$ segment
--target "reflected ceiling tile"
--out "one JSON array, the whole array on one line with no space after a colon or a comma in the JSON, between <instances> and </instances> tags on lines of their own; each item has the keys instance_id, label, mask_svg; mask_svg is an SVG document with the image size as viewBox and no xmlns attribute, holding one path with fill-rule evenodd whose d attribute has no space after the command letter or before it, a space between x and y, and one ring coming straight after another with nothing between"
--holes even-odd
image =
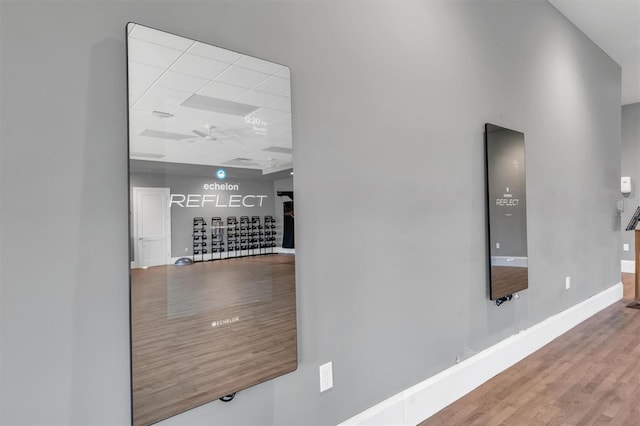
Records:
<instances>
[{"instance_id":1,"label":"reflected ceiling tile","mask_svg":"<svg viewBox=\"0 0 640 426\"><path fill-rule=\"evenodd\" d=\"M289 80L283 78L277 77L272 77L262 83L254 88L254 89L259 91L286 97L290 97L290 84Z\"/></svg>"},{"instance_id":2,"label":"reflected ceiling tile","mask_svg":"<svg viewBox=\"0 0 640 426\"><path fill-rule=\"evenodd\" d=\"M170 112L181 105L182 101L174 99L152 99L145 96L145 97L138 99L133 105L134 108L144 110L150 113L155 110L157 111Z\"/></svg>"},{"instance_id":3,"label":"reflected ceiling tile","mask_svg":"<svg viewBox=\"0 0 640 426\"><path fill-rule=\"evenodd\" d=\"M284 78L288 80L290 80L290 70L288 67L284 67L284 69L276 75L279 77Z\"/></svg>"},{"instance_id":4,"label":"reflected ceiling tile","mask_svg":"<svg viewBox=\"0 0 640 426\"><path fill-rule=\"evenodd\" d=\"M134 129L140 129L134 132L137 134L143 130L154 124L154 123L160 119L150 114L149 111L132 108L130 110L130 127Z\"/></svg>"},{"instance_id":5,"label":"reflected ceiling tile","mask_svg":"<svg viewBox=\"0 0 640 426\"><path fill-rule=\"evenodd\" d=\"M269 105L269 109L274 109L279 111L290 112L291 112L291 103L290 98L283 97Z\"/></svg>"},{"instance_id":6,"label":"reflected ceiling tile","mask_svg":"<svg viewBox=\"0 0 640 426\"><path fill-rule=\"evenodd\" d=\"M149 89L144 96L144 98L165 101L178 101L179 103L183 102L191 96L190 92L181 91L173 89L158 86L155 85ZM163 109L161 111L171 112Z\"/></svg>"},{"instance_id":7,"label":"reflected ceiling tile","mask_svg":"<svg viewBox=\"0 0 640 426\"><path fill-rule=\"evenodd\" d=\"M156 83L157 86L167 88L188 92L196 92L210 81L206 79L172 71L167 71Z\"/></svg>"},{"instance_id":8,"label":"reflected ceiling tile","mask_svg":"<svg viewBox=\"0 0 640 426\"><path fill-rule=\"evenodd\" d=\"M281 118L276 121L286 124L289 129L291 129L291 124L292 122L291 115L289 112L288 114L284 114Z\"/></svg>"},{"instance_id":9,"label":"reflected ceiling tile","mask_svg":"<svg viewBox=\"0 0 640 426\"><path fill-rule=\"evenodd\" d=\"M135 39L130 39L128 45L128 57L136 62L164 69L168 68L183 52L144 41Z\"/></svg>"},{"instance_id":10,"label":"reflected ceiling tile","mask_svg":"<svg viewBox=\"0 0 640 426\"><path fill-rule=\"evenodd\" d=\"M130 139L130 151L135 152L141 153L158 154L167 155L167 141L160 140L156 138L147 137L143 136L133 135ZM175 143L173 140L169 143Z\"/></svg>"},{"instance_id":11,"label":"reflected ceiling tile","mask_svg":"<svg viewBox=\"0 0 640 426\"><path fill-rule=\"evenodd\" d=\"M140 63L129 61L128 74L130 83L132 81L145 84L149 86L157 80L163 73L164 69Z\"/></svg>"},{"instance_id":12,"label":"reflected ceiling tile","mask_svg":"<svg viewBox=\"0 0 640 426\"><path fill-rule=\"evenodd\" d=\"M235 52L199 42L195 42L188 51L190 53L196 55L205 57L211 59L230 64L235 62L243 56L243 55Z\"/></svg>"},{"instance_id":13,"label":"reflected ceiling tile","mask_svg":"<svg viewBox=\"0 0 640 426\"><path fill-rule=\"evenodd\" d=\"M192 54L186 53L174 64L169 68L174 71L211 80L226 69L229 65L225 63Z\"/></svg>"},{"instance_id":14,"label":"reflected ceiling tile","mask_svg":"<svg viewBox=\"0 0 640 426\"><path fill-rule=\"evenodd\" d=\"M129 36L132 38L142 40L174 49L183 51L185 50L194 43L194 41L186 38L160 31L151 28L138 25L135 25Z\"/></svg>"},{"instance_id":15,"label":"reflected ceiling tile","mask_svg":"<svg viewBox=\"0 0 640 426\"><path fill-rule=\"evenodd\" d=\"M266 74L273 75L277 74L283 71L286 67L281 65L270 62L257 58L248 56L244 56L238 61L234 64L236 65Z\"/></svg>"},{"instance_id":16,"label":"reflected ceiling tile","mask_svg":"<svg viewBox=\"0 0 640 426\"><path fill-rule=\"evenodd\" d=\"M235 86L213 81L199 91L198 94L211 97L229 100L233 100L234 99L241 94L247 91L247 89L242 87Z\"/></svg>"},{"instance_id":17,"label":"reflected ceiling tile","mask_svg":"<svg viewBox=\"0 0 640 426\"><path fill-rule=\"evenodd\" d=\"M131 80L129 83L128 87L129 95L135 99L139 98L148 89L149 85L143 82L135 81Z\"/></svg>"},{"instance_id":18,"label":"reflected ceiling tile","mask_svg":"<svg viewBox=\"0 0 640 426\"><path fill-rule=\"evenodd\" d=\"M270 94L260 92L252 91L247 91L247 92L236 98L235 101L246 103L259 106L265 106L277 100L278 96Z\"/></svg>"},{"instance_id":19,"label":"reflected ceiling tile","mask_svg":"<svg viewBox=\"0 0 640 426\"><path fill-rule=\"evenodd\" d=\"M271 109L267 108L263 108L253 114L256 117L261 119L261 120L269 122L274 121L278 121L284 118L287 114L286 112L278 111Z\"/></svg>"},{"instance_id":20,"label":"reflected ceiling tile","mask_svg":"<svg viewBox=\"0 0 640 426\"><path fill-rule=\"evenodd\" d=\"M259 72L236 66L230 66L227 70L217 77L216 81L246 88L252 88L269 77L268 75Z\"/></svg>"}]
</instances>

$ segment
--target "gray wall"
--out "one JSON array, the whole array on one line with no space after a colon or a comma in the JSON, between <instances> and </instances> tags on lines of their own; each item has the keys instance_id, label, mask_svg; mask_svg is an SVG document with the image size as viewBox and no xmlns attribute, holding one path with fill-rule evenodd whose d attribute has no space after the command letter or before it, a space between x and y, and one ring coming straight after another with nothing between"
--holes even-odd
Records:
<instances>
[{"instance_id":1,"label":"gray wall","mask_svg":"<svg viewBox=\"0 0 640 426\"><path fill-rule=\"evenodd\" d=\"M638 195L638 186L640 178L640 103L636 103L622 106L622 129L621 133L622 145L621 152L621 176L630 176L632 181L631 193L620 197L624 198L625 210L622 214L621 222L622 230L622 244L629 244L629 252L622 252L622 260L635 260L635 248L634 233L625 231L626 226L640 203Z\"/></svg>"},{"instance_id":2,"label":"gray wall","mask_svg":"<svg viewBox=\"0 0 640 426\"><path fill-rule=\"evenodd\" d=\"M129 419L129 368L125 23L130 20L288 65L292 71L300 366L296 372L241 392L231 404L214 402L169 420L165 424L331 424L344 419L452 365L458 354L466 358L619 282L620 217L605 214L619 197L620 157L620 68L545 1L370 1L230 1L17 1L0 2L1 84L1 314L0 424L126 424ZM485 121L523 131L527 136L529 259L529 289L517 300L497 307L487 299L483 131ZM334 389L319 394L318 365L333 360ZM34 234L38 253L49 253L33 262ZM573 277L571 291L563 290L566 275Z\"/></svg>"}]
</instances>

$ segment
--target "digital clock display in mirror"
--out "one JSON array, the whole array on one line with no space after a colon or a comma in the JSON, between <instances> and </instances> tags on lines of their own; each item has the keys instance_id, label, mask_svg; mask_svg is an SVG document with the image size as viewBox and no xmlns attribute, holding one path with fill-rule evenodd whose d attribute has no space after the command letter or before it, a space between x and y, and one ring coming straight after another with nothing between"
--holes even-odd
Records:
<instances>
[{"instance_id":1,"label":"digital clock display in mirror","mask_svg":"<svg viewBox=\"0 0 640 426\"><path fill-rule=\"evenodd\" d=\"M134 425L148 425L292 371L297 368L294 223L293 152L291 120L290 70L285 66L137 24L127 25L129 138L132 396Z\"/></svg>"}]
</instances>

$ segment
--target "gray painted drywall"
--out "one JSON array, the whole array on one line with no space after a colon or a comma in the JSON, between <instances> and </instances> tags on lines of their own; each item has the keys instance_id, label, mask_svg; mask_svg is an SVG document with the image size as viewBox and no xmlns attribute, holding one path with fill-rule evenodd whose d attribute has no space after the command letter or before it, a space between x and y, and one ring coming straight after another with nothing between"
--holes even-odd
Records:
<instances>
[{"instance_id":1,"label":"gray painted drywall","mask_svg":"<svg viewBox=\"0 0 640 426\"><path fill-rule=\"evenodd\" d=\"M274 215L274 206L277 198L274 192L274 182L267 180L230 179L224 182L233 185L238 185L239 189L235 191L205 189L203 185L210 185L218 182L210 177L184 176L171 174L167 175L152 173L130 173L130 187L163 187L170 188L171 197L171 257L191 256L193 251L193 217L204 217L209 225L213 216L221 217L225 223L228 216L235 216L239 220L241 216L260 216L263 221L265 215ZM199 196L191 199L187 198L189 194ZM243 205L244 196L253 196L248 198ZM205 200L202 195L210 195Z\"/></svg>"},{"instance_id":2,"label":"gray painted drywall","mask_svg":"<svg viewBox=\"0 0 640 426\"><path fill-rule=\"evenodd\" d=\"M370 1L189 1L19 1L0 2L1 84L1 314L0 424L126 424L129 418L129 368L125 23L130 20L291 66L292 74L296 209L296 263L299 324L299 370L242 392L230 403L214 402L168 420L163 424L334 424L452 365L458 354L465 358L587 298L619 281L620 218L605 214L619 197L620 157L620 68L545 1ZM487 299L483 131L485 121L523 131L527 138L529 257L529 287L519 298L498 308ZM318 365L333 360L334 389L319 394ZM566 275L573 277L571 291L563 290Z\"/></svg>"},{"instance_id":3,"label":"gray painted drywall","mask_svg":"<svg viewBox=\"0 0 640 426\"><path fill-rule=\"evenodd\" d=\"M638 197L638 187L640 175L639 171L640 165L640 103L635 103L622 106L622 116L621 120L622 124L621 138L622 142L621 155L621 176L631 176L631 194L620 196L624 199L625 209L621 214L622 240L621 244L629 244L629 252L622 251L622 260L635 261L635 247L634 232L627 232L625 229L636 209L640 204Z\"/></svg>"}]
</instances>

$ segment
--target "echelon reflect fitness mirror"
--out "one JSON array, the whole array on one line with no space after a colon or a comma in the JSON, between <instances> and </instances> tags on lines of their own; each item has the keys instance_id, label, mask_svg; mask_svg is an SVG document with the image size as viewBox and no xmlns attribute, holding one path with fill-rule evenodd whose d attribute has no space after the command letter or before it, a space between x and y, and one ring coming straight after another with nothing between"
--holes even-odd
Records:
<instances>
[{"instance_id":1,"label":"echelon reflect fitness mirror","mask_svg":"<svg viewBox=\"0 0 640 426\"><path fill-rule=\"evenodd\" d=\"M133 425L149 425L195 407L297 369L293 185L290 76L288 67L136 24L127 24L129 135L131 344Z\"/></svg>"},{"instance_id":2,"label":"echelon reflect fitness mirror","mask_svg":"<svg viewBox=\"0 0 640 426\"><path fill-rule=\"evenodd\" d=\"M486 123L485 128L485 149L488 211L490 297L491 301L509 297L514 293L528 288L527 228L526 209L526 183L524 137L523 133Z\"/></svg>"}]
</instances>

